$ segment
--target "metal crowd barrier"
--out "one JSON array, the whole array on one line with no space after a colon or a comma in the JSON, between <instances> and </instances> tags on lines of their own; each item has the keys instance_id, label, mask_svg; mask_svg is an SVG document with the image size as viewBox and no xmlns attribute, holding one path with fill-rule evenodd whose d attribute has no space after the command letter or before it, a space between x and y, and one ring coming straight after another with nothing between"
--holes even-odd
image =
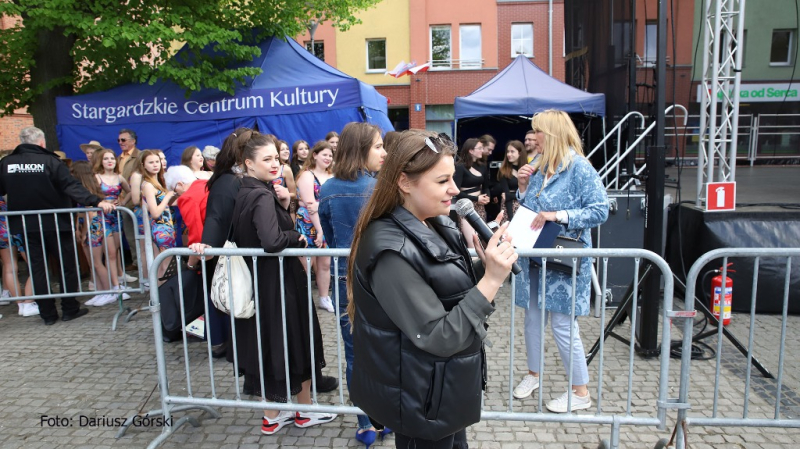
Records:
<instances>
[{"instance_id":1,"label":"metal crowd barrier","mask_svg":"<svg viewBox=\"0 0 800 449\"><path fill-rule=\"evenodd\" d=\"M693 327L693 319L684 320L683 327L679 403L692 405L692 410L697 411L698 415L688 416L687 408L680 409L675 433L677 448L682 449L687 445L689 426L740 427L800 428L800 419L795 417L795 410L782 410L786 417L782 417L781 401L784 390L784 373L788 308L793 257L800 257L800 248L782 248L778 249L758 248L725 248L711 251L703 255L692 265L687 276L687 285L685 311L692 314L695 309L695 294L697 281L707 264L718 259L722 259L722 285L726 286L728 258L753 258L752 295L750 301L749 331L746 361L747 365L744 383L744 401L741 408L741 413L736 416L721 416L720 401L721 370L723 351L723 331L726 327L723 320L719 320L717 334L713 402L710 417L705 403L698 407L700 399L696 398L690 400L691 350ZM751 377L754 358L754 349L756 325L755 316L759 268L761 258L774 258L785 259L785 278L778 358L778 368L772 417L752 417L750 408L751 402ZM746 263L740 260L739 264Z\"/></svg>"},{"instance_id":2,"label":"metal crowd barrier","mask_svg":"<svg viewBox=\"0 0 800 449\"><path fill-rule=\"evenodd\" d=\"M182 259L194 254L189 249L170 249L158 255L150 266L149 274L152 286L149 309L152 313L161 402L160 409L130 416L117 435L121 437L138 416L163 416L165 424L160 435L153 440L148 447L155 448L185 423L199 426L198 420L189 414L175 419L173 414L194 409L205 411L212 417L221 417L216 408L264 409L345 414L359 414L360 410L346 402L343 378L343 353L340 327L336 324L336 361L329 360L328 366L335 362L338 369L339 389L332 402L320 404L316 392L316 373L312 373L312 404L268 402L264 395L264 372L258 373L262 396L249 399L242 397L239 370L234 321L231 316L233 365L223 361L221 368L215 365L210 341L206 341L202 352L190 351L184 325L182 347L170 353L170 364L162 339L161 306L156 280L158 265L168 257L176 257L179 267ZM610 439L601 442L601 447L618 448L621 425L650 426L665 430L667 410L675 407L675 402L667 397L668 381L670 328L664 325L661 356L658 362L658 388L647 401L649 409L643 411L633 405L634 361L634 345L629 346L626 356L628 364L626 385L617 385L616 395L627 394L625 406L604 403L605 374L615 372L619 365L606 366L601 345L597 378L589 382L597 386L593 413L550 414L543 411L542 392L548 384L546 378L549 373L541 360L541 382L537 411L527 412L515 407L515 400L511 394L515 384L514 347L517 331L514 326L515 306L513 293L508 305L511 309L511 324L494 321L492 326L507 325L509 329L509 378L504 381L502 391L486 391L484 398L508 398L500 409L484 405L482 419L610 425ZM630 257L635 259L635 271L639 269L640 263L648 263L662 271L665 281L664 304L661 323L670 323L668 310L672 310L673 283L671 273L665 261L651 252L639 249L593 249L589 250L550 250L520 251L521 255L534 256L597 257L604 274L608 267L608 259L614 257ZM259 277L256 261L259 257L278 257L280 269L283 319L285 325L284 265L285 258L326 256L333 257L331 272L337 274L339 265L349 253L349 249L292 249L271 255L260 249L241 249L209 249L202 258L238 256L254 259L255 305L257 318L261 307L257 284ZM306 276L309 299L309 312L313 312L312 286L310 270L306 270ZM256 318L259 354L259 365L261 365L261 321ZM180 313L184 324L186 305L182 290L179 295ZM334 281L332 296L337 311L341 299ZM205 286L211 273L202 262L201 276ZM636 327L637 311L635 306L631 313L631 335ZM605 323L605 305L601 305L601 320L597 322L601 333ZM209 311L208 291L202 289L206 317ZM495 359L503 356L487 350L487 358ZM312 337L311 361L315 352L324 348L314 348ZM174 361L182 358L183 366L177 369ZM283 348L287 352L287 339L285 326ZM182 285L181 270L178 270L178 283ZM615 374L609 374L608 379L622 377ZM206 320L206 331L208 336L210 323ZM497 302L500 308L507 299ZM636 399L639 403L643 398L640 393ZM285 369L288 378L288 357ZM576 278L573 272L573 291ZM287 398L291 396L287 385ZM512 293L515 280L512 276ZM572 384L571 373L568 380Z\"/></svg>"},{"instance_id":3,"label":"metal crowd barrier","mask_svg":"<svg viewBox=\"0 0 800 449\"><path fill-rule=\"evenodd\" d=\"M14 243L9 221L9 217L20 217L23 230L21 238L24 249L28 273L31 278L31 295L24 295L25 282L19 284L18 296L8 298L9 301L50 298L79 297L108 294L117 296L117 304L119 308L112 321L112 330L115 330L119 319L124 313L129 313L125 321L129 321L134 313L122 300L122 293L144 293L142 256L138 242L146 238L139 234L136 218L132 211L123 207L118 207L114 213L119 224L121 234L123 219L133 220L136 243L136 250L138 265L138 286L131 286L123 277L119 290L112 290L111 273L107 268L106 280L109 286L108 290L99 289L98 279L94 269L95 256L90 244L88 261L91 272L91 279L96 287L94 291L84 290L80 274L79 252L85 241L80 241L76 228L76 219L83 217L87 234L81 238L91 239L91 222L90 213L96 213L104 217L103 209L87 207L29 211L0 211L0 218L5 219L8 227L6 245L14 250L10 259L15 278L19 281L17 257L15 253L18 249ZM47 292L36 291L35 285L32 281L32 265L27 253L33 238L38 238L46 268ZM52 258L48 256L44 240L43 217L49 218L52 214L55 225L55 233L58 244L58 264L60 271L60 277L53 279L50 272ZM67 280L64 269L64 262L67 257L74 258L77 276L78 292L66 292ZM65 232L72 240L75 254L65 254L62 250L64 246L61 240ZM103 238L103 256L108 262L109 256L105 219L101 219ZM58 220L58 215L69 214L70 228L61 230ZM124 251L120 251L120 260L124 276L126 263ZM61 292L53 292L52 281L59 281ZM30 217L36 217L35 221L36 225L31 230L28 223Z\"/></svg>"}]
</instances>

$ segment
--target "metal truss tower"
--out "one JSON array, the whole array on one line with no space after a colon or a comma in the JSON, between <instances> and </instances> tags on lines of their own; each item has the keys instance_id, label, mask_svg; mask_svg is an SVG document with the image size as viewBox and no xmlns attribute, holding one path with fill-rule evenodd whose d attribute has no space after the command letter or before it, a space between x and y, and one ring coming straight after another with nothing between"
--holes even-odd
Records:
<instances>
[{"instance_id":1,"label":"metal truss tower","mask_svg":"<svg viewBox=\"0 0 800 449\"><path fill-rule=\"evenodd\" d=\"M696 206L701 207L705 201L705 187L708 182L735 181L739 106L740 77L741 73L743 49L741 45L744 28L745 0L703 0L704 22L700 24L703 28L703 55L700 122L700 145L697 164L698 168L697 197Z\"/></svg>"}]
</instances>

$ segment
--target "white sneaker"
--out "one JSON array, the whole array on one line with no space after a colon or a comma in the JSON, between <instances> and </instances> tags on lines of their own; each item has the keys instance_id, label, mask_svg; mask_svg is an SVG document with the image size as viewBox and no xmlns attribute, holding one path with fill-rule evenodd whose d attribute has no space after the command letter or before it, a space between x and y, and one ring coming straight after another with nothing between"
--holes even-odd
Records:
<instances>
[{"instance_id":1,"label":"white sneaker","mask_svg":"<svg viewBox=\"0 0 800 449\"><path fill-rule=\"evenodd\" d=\"M131 298L129 294L125 293L121 293L122 297L123 300L127 300ZM121 286L119 286L112 288L115 290L122 290Z\"/></svg>"},{"instance_id":2,"label":"white sneaker","mask_svg":"<svg viewBox=\"0 0 800 449\"><path fill-rule=\"evenodd\" d=\"M104 297L106 295L97 295L85 302L85 305L89 305L93 306L97 305L97 303L100 299Z\"/></svg>"},{"instance_id":3,"label":"white sneaker","mask_svg":"<svg viewBox=\"0 0 800 449\"><path fill-rule=\"evenodd\" d=\"M88 284L87 290L90 291L95 291L96 289L95 285L94 283L90 281Z\"/></svg>"},{"instance_id":4,"label":"white sneaker","mask_svg":"<svg viewBox=\"0 0 800 449\"><path fill-rule=\"evenodd\" d=\"M23 303L22 306L22 313L21 313L23 317L37 316L40 314L37 302L36 304L35 302L32 303Z\"/></svg>"},{"instance_id":5,"label":"white sneaker","mask_svg":"<svg viewBox=\"0 0 800 449\"><path fill-rule=\"evenodd\" d=\"M558 398L550 401L546 404L546 408L553 413L566 413L568 404L568 393L566 392ZM579 396L576 394L572 394L572 398L571 411L586 409L591 408L591 400L588 391L586 397Z\"/></svg>"},{"instance_id":6,"label":"white sneaker","mask_svg":"<svg viewBox=\"0 0 800 449\"><path fill-rule=\"evenodd\" d=\"M539 388L539 377L529 373L524 376L522 380L513 391L513 396L518 399L528 398L532 393L534 391Z\"/></svg>"},{"instance_id":7,"label":"white sneaker","mask_svg":"<svg viewBox=\"0 0 800 449\"><path fill-rule=\"evenodd\" d=\"M331 313L335 313L335 310L330 297L320 297L319 301L318 308L323 309Z\"/></svg>"},{"instance_id":8,"label":"white sneaker","mask_svg":"<svg viewBox=\"0 0 800 449\"><path fill-rule=\"evenodd\" d=\"M295 427L306 428L313 426L330 422L338 416L335 414L320 413L304 412L296 412L295 421Z\"/></svg>"},{"instance_id":9,"label":"white sneaker","mask_svg":"<svg viewBox=\"0 0 800 449\"><path fill-rule=\"evenodd\" d=\"M267 435L272 435L278 432L282 428L287 425L295 422L295 413L290 411L281 411L277 417L272 419L265 417L262 418L262 424L261 433Z\"/></svg>"},{"instance_id":10,"label":"white sneaker","mask_svg":"<svg viewBox=\"0 0 800 449\"><path fill-rule=\"evenodd\" d=\"M138 281L138 278L132 276L126 273L124 275L120 276L119 277L119 281L120 283L127 282L133 282Z\"/></svg>"},{"instance_id":11,"label":"white sneaker","mask_svg":"<svg viewBox=\"0 0 800 449\"><path fill-rule=\"evenodd\" d=\"M100 307L106 305L111 304L117 301L117 299L116 295L108 294L104 295L100 295L100 298L93 304L92 305Z\"/></svg>"}]
</instances>

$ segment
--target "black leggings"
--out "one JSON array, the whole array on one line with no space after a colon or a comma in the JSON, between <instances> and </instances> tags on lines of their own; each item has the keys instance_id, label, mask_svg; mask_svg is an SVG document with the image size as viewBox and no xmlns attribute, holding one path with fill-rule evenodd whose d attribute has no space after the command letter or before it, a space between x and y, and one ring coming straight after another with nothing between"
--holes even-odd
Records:
<instances>
[{"instance_id":1,"label":"black leggings","mask_svg":"<svg viewBox=\"0 0 800 449\"><path fill-rule=\"evenodd\" d=\"M454 434L437 441L425 440L418 438L413 438L397 433L395 435L395 447L398 449L468 449L468 444L466 440L466 428Z\"/></svg>"}]
</instances>

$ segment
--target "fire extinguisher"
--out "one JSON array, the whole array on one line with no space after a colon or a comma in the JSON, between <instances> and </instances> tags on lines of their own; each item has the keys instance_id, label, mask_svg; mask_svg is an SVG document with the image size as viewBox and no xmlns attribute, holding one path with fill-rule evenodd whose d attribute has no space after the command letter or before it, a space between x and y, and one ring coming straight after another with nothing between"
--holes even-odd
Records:
<instances>
[{"instance_id":1,"label":"fire extinguisher","mask_svg":"<svg viewBox=\"0 0 800 449\"><path fill-rule=\"evenodd\" d=\"M717 320L720 320L721 309L722 307L722 320L723 326L728 326L731 321L733 281L729 274L735 272L735 270L728 269L723 293L722 278L722 272L723 267L712 272L719 274L711 279L711 309L712 313ZM729 262L726 266L730 267L734 264Z\"/></svg>"}]
</instances>

